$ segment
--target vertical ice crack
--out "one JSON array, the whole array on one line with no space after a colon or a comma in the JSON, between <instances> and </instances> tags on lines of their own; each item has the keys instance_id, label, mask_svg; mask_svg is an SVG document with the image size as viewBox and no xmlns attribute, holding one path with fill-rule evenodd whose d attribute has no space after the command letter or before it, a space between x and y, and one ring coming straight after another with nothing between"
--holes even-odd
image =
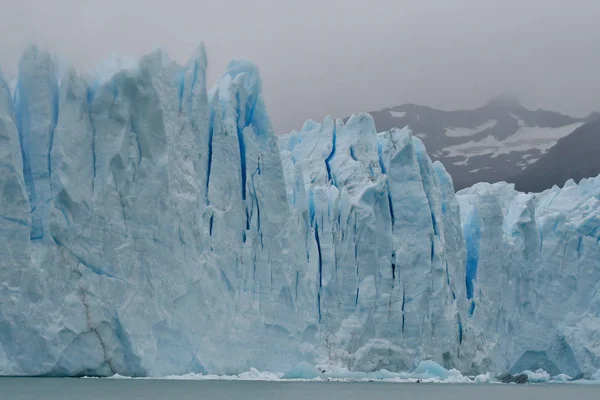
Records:
<instances>
[{"instance_id":1,"label":"vertical ice crack","mask_svg":"<svg viewBox=\"0 0 600 400\"><path fill-rule=\"evenodd\" d=\"M314 230L316 243L317 244L318 260L319 287L318 294L318 306L319 322L321 322L321 300L322 278L322 253L320 240L319 235L319 230L318 225L315 220Z\"/></svg>"},{"instance_id":2,"label":"vertical ice crack","mask_svg":"<svg viewBox=\"0 0 600 400\"><path fill-rule=\"evenodd\" d=\"M458 330L459 340L459 344L462 344L463 338L463 327L460 315L459 313L458 318Z\"/></svg>"},{"instance_id":3,"label":"vertical ice crack","mask_svg":"<svg viewBox=\"0 0 600 400\"><path fill-rule=\"evenodd\" d=\"M53 146L55 132L58 120L59 110L59 101L58 88L55 84L52 89L52 105L51 103L52 110L52 117L51 124L49 132L49 143L48 147L47 160L49 178L49 182L51 193L52 191L52 173L51 154Z\"/></svg>"},{"instance_id":4,"label":"vertical ice crack","mask_svg":"<svg viewBox=\"0 0 600 400\"><path fill-rule=\"evenodd\" d=\"M136 145L138 152L138 161L137 166L139 170L139 168L141 164L142 158L142 150L140 141L139 134L135 125L133 115L131 115L130 122L130 128L132 133L135 138Z\"/></svg>"},{"instance_id":5,"label":"vertical ice crack","mask_svg":"<svg viewBox=\"0 0 600 400\"><path fill-rule=\"evenodd\" d=\"M351 158L355 161L359 161L358 160L354 152L353 146L351 145L349 149L350 154Z\"/></svg>"},{"instance_id":6,"label":"vertical ice crack","mask_svg":"<svg viewBox=\"0 0 600 400\"><path fill-rule=\"evenodd\" d=\"M244 138L243 133L244 126L238 123L237 130L237 136L240 155L241 177L241 198L244 203L246 199L246 150ZM236 92L237 107L241 110L240 100L239 93L239 88Z\"/></svg>"},{"instance_id":7,"label":"vertical ice crack","mask_svg":"<svg viewBox=\"0 0 600 400\"><path fill-rule=\"evenodd\" d=\"M261 248L264 248L262 232L261 231L261 218L259 202L258 197L256 192L255 181L255 175L258 174L260 175L260 157L259 157L257 169L252 173L251 178L251 182L253 194L253 202L256 206L257 214L257 232L259 235L261 244Z\"/></svg>"},{"instance_id":8,"label":"vertical ice crack","mask_svg":"<svg viewBox=\"0 0 600 400\"><path fill-rule=\"evenodd\" d=\"M40 222L34 215L37 205L37 200L35 184L32 171L30 153L30 123L29 106L23 90L22 91L21 82L19 79L14 97L16 122L19 138L23 167L24 182L27 189L30 205L30 213L32 217L31 225L30 240L37 240L42 238L43 234Z\"/></svg>"},{"instance_id":9,"label":"vertical ice crack","mask_svg":"<svg viewBox=\"0 0 600 400\"><path fill-rule=\"evenodd\" d=\"M389 182L389 175L386 181L386 188L388 204L390 216L391 221L392 231L394 230L395 220L393 205ZM377 143L378 157L379 165L382 173L387 175L387 169L383 160L383 144L380 142Z\"/></svg>"},{"instance_id":10,"label":"vertical ice crack","mask_svg":"<svg viewBox=\"0 0 600 400\"><path fill-rule=\"evenodd\" d=\"M191 117L192 113L193 103L192 99L193 97L193 92L195 85L197 81L198 69L198 60L194 61L193 70L193 75L191 84L190 89L189 108L188 112L188 116ZM180 87L180 92L184 89Z\"/></svg>"},{"instance_id":11,"label":"vertical ice crack","mask_svg":"<svg viewBox=\"0 0 600 400\"><path fill-rule=\"evenodd\" d=\"M479 259L481 232L476 208L475 207L470 217L470 221L465 225L463 234L465 239L467 249L466 268L465 279L467 300L472 301L469 309L469 314L472 315L475 309L474 292L474 280L476 279Z\"/></svg>"},{"instance_id":12,"label":"vertical ice crack","mask_svg":"<svg viewBox=\"0 0 600 400\"><path fill-rule=\"evenodd\" d=\"M87 108L90 126L92 130L92 160L93 168L92 189L92 193L96 192L95 191L95 182L97 170L96 155L96 130L93 119L92 114L92 109L91 105L93 100L94 94L92 90L88 88L87 93Z\"/></svg>"},{"instance_id":13,"label":"vertical ice crack","mask_svg":"<svg viewBox=\"0 0 600 400\"><path fill-rule=\"evenodd\" d=\"M405 294L406 290L403 284L402 300L401 310L402 312L402 321L401 330L404 335L405 329L405 309L406 299Z\"/></svg>"},{"instance_id":14,"label":"vertical ice crack","mask_svg":"<svg viewBox=\"0 0 600 400\"><path fill-rule=\"evenodd\" d=\"M334 176L333 176L330 163L334 156L335 156L336 150L337 135L335 123L334 124L332 134L332 148L330 153L325 160L326 170L327 170L328 180L332 185L337 187Z\"/></svg>"},{"instance_id":15,"label":"vertical ice crack","mask_svg":"<svg viewBox=\"0 0 600 400\"><path fill-rule=\"evenodd\" d=\"M178 91L179 109L179 113L181 113L182 109L182 105L184 93L185 85L185 69L180 70L179 83ZM190 103L191 101L191 92L190 94Z\"/></svg>"},{"instance_id":16,"label":"vertical ice crack","mask_svg":"<svg viewBox=\"0 0 600 400\"><path fill-rule=\"evenodd\" d=\"M319 233L319 229L318 222L316 216L316 209L313 190L309 188L308 194L308 198L310 218L310 224L314 231L314 235L317 247L318 259L319 288L317 294L317 303L319 318L319 322L321 322L321 300L322 278L322 253L320 240Z\"/></svg>"},{"instance_id":17,"label":"vertical ice crack","mask_svg":"<svg viewBox=\"0 0 600 400\"><path fill-rule=\"evenodd\" d=\"M215 127L215 123L216 113L220 110L216 109L219 107L218 101L219 95L218 88L217 88L213 97L213 100L210 109L209 131L207 147L207 166L205 184L205 201L206 205L210 204L209 192L209 188L211 173L212 161L213 139Z\"/></svg>"}]
</instances>

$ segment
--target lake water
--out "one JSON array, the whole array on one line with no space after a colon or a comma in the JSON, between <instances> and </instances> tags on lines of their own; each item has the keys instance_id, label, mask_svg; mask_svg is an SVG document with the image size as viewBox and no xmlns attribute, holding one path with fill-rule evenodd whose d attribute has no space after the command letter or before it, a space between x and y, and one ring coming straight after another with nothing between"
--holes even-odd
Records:
<instances>
[{"instance_id":1,"label":"lake water","mask_svg":"<svg viewBox=\"0 0 600 400\"><path fill-rule=\"evenodd\" d=\"M292 382L157 380L76 379L58 378L0 378L0 400L102 400L106 399L141 400L217 400L222 399L233 400L237 399L250 400L284 399L297 400L303 399L316 400L375 400L382 399L422 400L433 399L456 400L480 399L491 400L533 400L537 399L550 400L600 400L600 385L557 384L539 385L465 384L445 384L361 382Z\"/></svg>"}]
</instances>

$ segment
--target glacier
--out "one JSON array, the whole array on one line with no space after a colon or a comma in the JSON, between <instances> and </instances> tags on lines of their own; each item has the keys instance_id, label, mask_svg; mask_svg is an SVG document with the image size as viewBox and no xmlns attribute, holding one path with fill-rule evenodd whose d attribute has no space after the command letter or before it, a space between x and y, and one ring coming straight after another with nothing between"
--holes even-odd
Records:
<instances>
[{"instance_id":1,"label":"glacier","mask_svg":"<svg viewBox=\"0 0 600 400\"><path fill-rule=\"evenodd\" d=\"M55 61L47 52L31 47L22 56L16 88L0 80L0 374L56 376L159 376L183 374L237 374L253 369L286 372L299 365L317 365L321 370L374 371L412 371L430 363L472 374L546 370L551 376L592 377L600 367L600 176L536 194L519 193L508 183L482 183L455 193L451 177L440 162L432 163L421 141L407 128L378 133L370 114L355 114L347 122L329 117L321 123L307 121L300 131L278 136L274 134L262 96L258 67L244 59L231 61L213 89L207 90L205 49L201 45L186 66L180 66L158 50L135 63L110 62L93 73L81 74Z\"/></svg>"}]
</instances>

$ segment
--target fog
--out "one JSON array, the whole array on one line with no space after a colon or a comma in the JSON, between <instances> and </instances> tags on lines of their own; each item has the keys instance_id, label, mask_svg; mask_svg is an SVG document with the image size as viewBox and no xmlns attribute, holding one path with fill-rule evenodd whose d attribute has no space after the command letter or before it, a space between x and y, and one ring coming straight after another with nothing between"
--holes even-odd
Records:
<instances>
[{"instance_id":1,"label":"fog","mask_svg":"<svg viewBox=\"0 0 600 400\"><path fill-rule=\"evenodd\" d=\"M483 104L496 94L507 93L515 95L526 107L556 110L579 117L600 109L600 2L593 0L310 0L215 0L211 1L163 0L108 0L96 1L74 0L2 0L0 31L0 64L7 79L16 76L19 56L27 46L34 43L64 57L80 71L89 70L113 53L138 57L159 47L167 50L171 58L181 63L185 63L202 40L206 45L209 59L209 82L214 83L231 58L246 56L259 64L264 83L264 95L277 133L299 128L306 119L320 119L329 114L342 117L356 112L375 110L408 102L423 104L442 109L472 108Z\"/></svg>"}]
</instances>

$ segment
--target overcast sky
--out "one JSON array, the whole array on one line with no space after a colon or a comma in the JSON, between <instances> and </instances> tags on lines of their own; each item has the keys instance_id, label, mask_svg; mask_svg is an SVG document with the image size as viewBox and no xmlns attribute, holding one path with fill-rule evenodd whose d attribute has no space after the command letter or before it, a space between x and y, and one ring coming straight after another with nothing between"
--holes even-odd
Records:
<instances>
[{"instance_id":1,"label":"overcast sky","mask_svg":"<svg viewBox=\"0 0 600 400\"><path fill-rule=\"evenodd\" d=\"M222 0L1 0L0 63L5 75L15 75L19 55L28 44L35 43L66 58L80 70L90 69L113 53L137 57L162 46L172 58L184 64L202 40L208 51L210 85L220 75L229 59L244 56L252 59L260 66L264 84L264 94L276 131L283 132L300 127L306 118L320 119L329 114L339 116L412 102L444 109L468 108L481 105L497 93L513 93L528 107L553 109L578 116L600 109L600 0Z\"/></svg>"}]
</instances>

